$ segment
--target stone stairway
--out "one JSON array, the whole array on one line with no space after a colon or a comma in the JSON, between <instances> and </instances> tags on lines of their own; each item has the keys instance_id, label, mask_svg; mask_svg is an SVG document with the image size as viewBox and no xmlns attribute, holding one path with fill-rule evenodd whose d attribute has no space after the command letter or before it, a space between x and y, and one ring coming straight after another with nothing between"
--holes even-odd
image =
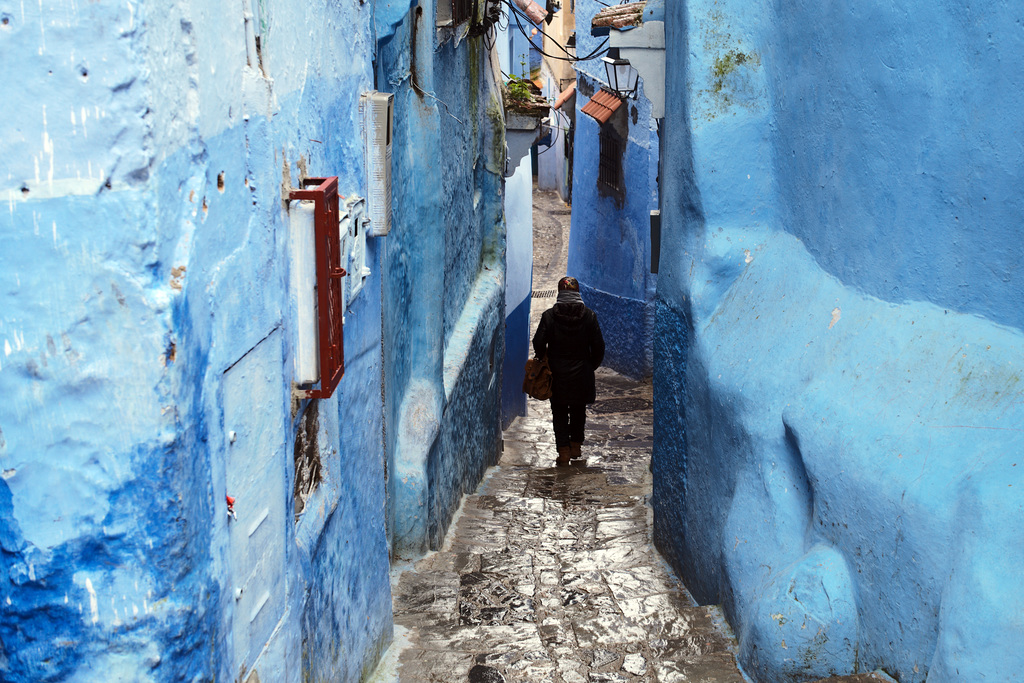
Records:
<instances>
[{"instance_id":1,"label":"stone stairway","mask_svg":"<svg viewBox=\"0 0 1024 683\"><path fill-rule=\"evenodd\" d=\"M518 419L506 433L503 457L475 495L468 496L442 551L429 555L399 577L394 596L395 618L407 644L398 656L397 679L404 682L507 681L570 683L617 681L743 683L723 621L714 608L696 606L663 562L650 542L649 463L652 440L651 386L599 370L599 402L589 411L585 460L557 469L548 404L531 400L529 416Z\"/></svg>"}]
</instances>

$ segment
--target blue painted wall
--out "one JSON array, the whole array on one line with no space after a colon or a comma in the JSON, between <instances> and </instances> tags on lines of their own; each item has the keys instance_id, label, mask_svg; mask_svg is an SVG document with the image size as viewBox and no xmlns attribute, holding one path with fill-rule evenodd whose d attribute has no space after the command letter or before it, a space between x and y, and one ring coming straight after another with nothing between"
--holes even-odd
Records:
<instances>
[{"instance_id":1,"label":"blue painted wall","mask_svg":"<svg viewBox=\"0 0 1024 683\"><path fill-rule=\"evenodd\" d=\"M432 6L426 4L410 13L378 55L381 81L391 84L396 92L395 155L405 174L395 186L395 219L404 239L386 241L384 252L384 341L386 445L389 476L387 515L392 550L403 557L414 557L439 544L464 491L474 489L486 465L496 462L500 447L501 364L504 354L505 231L501 174L504 158L503 116L500 103L499 75L481 38L464 39L435 29ZM474 425L456 440L451 434L468 424Z\"/></svg>"},{"instance_id":2,"label":"blue painted wall","mask_svg":"<svg viewBox=\"0 0 1024 683\"><path fill-rule=\"evenodd\" d=\"M668 87L663 195L665 221L656 324L655 540L701 602L722 602L740 640L740 659L753 678L763 681L801 680L880 668L902 681L1012 680L1024 664L1016 644L1023 638L1014 567L1024 560L1019 499L1021 434L1019 279L1009 265L1018 249L1009 238L1022 213L1005 182L1021 172L1023 161L998 121L1016 120L1021 75L1019 19L1007 8L813 6L691 1L666 6Z\"/></svg>"},{"instance_id":3,"label":"blue painted wall","mask_svg":"<svg viewBox=\"0 0 1024 683\"><path fill-rule=\"evenodd\" d=\"M254 3L251 41L242 8L150 0L140 3L45 3L38 7L0 7L0 59L23 75L1 122L4 209L0 234L0 548L0 678L7 680L235 680L255 670L264 681L358 680L369 672L392 637L388 557L395 547L424 547L442 535L459 498L498 455L504 283L503 189L497 166L501 121L481 39L436 44L432 3L410 12L411 2ZM375 86L396 93L394 228L388 237L368 240L366 287L346 310L346 374L333 399L297 400L292 393L295 318L289 293L288 208L282 198L306 176L338 175L341 194L365 194L357 98ZM419 509L407 507L411 456L423 442L428 524L413 542L395 531ZM296 503L296 451L319 461L319 482ZM237 519L227 517L225 495L235 496Z\"/></svg>"},{"instance_id":4,"label":"blue painted wall","mask_svg":"<svg viewBox=\"0 0 1024 683\"><path fill-rule=\"evenodd\" d=\"M1003 2L982 7L909 2L894 6L819 5L800 2L779 18L779 39L769 46L771 98L779 128L778 178L785 220L825 270L873 295L891 301L920 300L978 315L1019 328L1024 326L1024 278L1018 270L1024 248L1016 238L1024 204L1019 193L1020 129L1007 114L1021 109L1024 72L1019 60L1024 48L1021 8Z\"/></svg>"},{"instance_id":5,"label":"blue painted wall","mask_svg":"<svg viewBox=\"0 0 1024 683\"><path fill-rule=\"evenodd\" d=\"M501 402L502 427L507 428L515 418L526 414L526 395L522 390L522 371L530 353L530 309L532 298L533 245L533 177L527 156L504 182L504 206L506 230L505 269L506 274L505 295L505 352ZM529 40L513 25L497 30L495 44L501 70L506 74L528 76L516 56L528 54Z\"/></svg>"},{"instance_id":6,"label":"blue painted wall","mask_svg":"<svg viewBox=\"0 0 1024 683\"><path fill-rule=\"evenodd\" d=\"M531 334L530 323L530 315L532 302L531 298L526 298L510 311L505 319L505 356L503 364L502 391L502 429L507 428L515 418L526 414L526 395L522 389L525 364L532 353L529 346Z\"/></svg>"},{"instance_id":7,"label":"blue painted wall","mask_svg":"<svg viewBox=\"0 0 1024 683\"><path fill-rule=\"evenodd\" d=\"M530 314L532 298L533 235L532 198L533 185L528 158L524 158L514 175L505 180L505 220L507 228L505 267L506 279L504 302L504 350L501 396L501 428L507 428L515 418L526 414L526 395L522 390L523 369L530 354Z\"/></svg>"},{"instance_id":8,"label":"blue painted wall","mask_svg":"<svg viewBox=\"0 0 1024 683\"><path fill-rule=\"evenodd\" d=\"M550 113L551 127L550 145L537 145L537 185L539 189L558 192L560 197L567 203L571 200L571 180L569 176L569 157L571 150L568 141L572 134L571 129L573 122L570 116L571 103L567 103L559 110L552 109ZM562 93L562 89L546 58L540 76L544 84L543 90L544 96L553 104Z\"/></svg>"},{"instance_id":9,"label":"blue painted wall","mask_svg":"<svg viewBox=\"0 0 1024 683\"><path fill-rule=\"evenodd\" d=\"M657 277L650 273L650 211L658 208L658 136L655 120L650 117L650 103L642 94L625 102L626 145L622 163L625 191L622 196L612 196L597 185L600 150L598 122L580 111L607 80L604 64L598 59L578 63L573 172L573 208L568 258L568 274L579 279L584 300L599 316L607 347L604 365L632 377L648 377L652 375L654 298ZM591 18L604 6L594 0L581 0L576 5L578 56L592 53L606 38L590 36Z\"/></svg>"}]
</instances>

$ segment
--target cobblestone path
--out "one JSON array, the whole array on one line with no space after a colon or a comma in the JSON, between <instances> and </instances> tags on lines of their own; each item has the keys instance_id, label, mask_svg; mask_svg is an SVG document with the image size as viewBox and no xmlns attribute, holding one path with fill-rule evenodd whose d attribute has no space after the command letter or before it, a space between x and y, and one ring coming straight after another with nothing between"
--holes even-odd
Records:
<instances>
[{"instance_id":1,"label":"cobblestone path","mask_svg":"<svg viewBox=\"0 0 1024 683\"><path fill-rule=\"evenodd\" d=\"M598 401L589 413L585 458L566 467L554 467L555 452L548 404L531 400L527 417L518 419L505 434L504 456L475 494L467 498L442 551L430 555L399 576L394 597L396 626L407 630L398 662L398 680L410 683L433 681L546 681L572 683L610 681L742 683L730 646L713 609L694 606L650 543L649 462L652 439L651 387L602 370L598 378Z\"/></svg>"},{"instance_id":2,"label":"cobblestone path","mask_svg":"<svg viewBox=\"0 0 1024 683\"><path fill-rule=\"evenodd\" d=\"M517 420L505 434L504 455L475 495L466 497L461 515L453 523L442 551L429 555L393 580L396 638L372 682L499 683L503 681L585 683L612 681L734 683L745 681L735 665L732 642L718 625L724 623L714 608L697 607L659 557L650 540L650 453L653 441L652 386L631 381L604 369L598 371L598 401L589 411L583 462L557 469L548 404L530 400L528 416ZM554 287L566 269L571 210L555 193L534 190L534 294L530 329L534 331L544 310L554 303ZM828 679L819 683L895 683L880 673Z\"/></svg>"}]
</instances>

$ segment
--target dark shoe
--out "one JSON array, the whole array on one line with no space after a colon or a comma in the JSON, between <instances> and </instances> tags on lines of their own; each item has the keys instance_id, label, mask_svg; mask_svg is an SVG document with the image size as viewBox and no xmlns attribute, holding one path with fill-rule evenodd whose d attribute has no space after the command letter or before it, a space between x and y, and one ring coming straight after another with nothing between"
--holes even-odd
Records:
<instances>
[{"instance_id":1,"label":"dark shoe","mask_svg":"<svg viewBox=\"0 0 1024 683\"><path fill-rule=\"evenodd\" d=\"M582 442L570 442L570 458L576 460L574 459L579 459L582 457L581 452Z\"/></svg>"},{"instance_id":2,"label":"dark shoe","mask_svg":"<svg viewBox=\"0 0 1024 683\"><path fill-rule=\"evenodd\" d=\"M571 456L571 446L564 446L562 447L558 447L557 450L558 456L556 460L556 464L560 465L564 465L569 463Z\"/></svg>"}]
</instances>

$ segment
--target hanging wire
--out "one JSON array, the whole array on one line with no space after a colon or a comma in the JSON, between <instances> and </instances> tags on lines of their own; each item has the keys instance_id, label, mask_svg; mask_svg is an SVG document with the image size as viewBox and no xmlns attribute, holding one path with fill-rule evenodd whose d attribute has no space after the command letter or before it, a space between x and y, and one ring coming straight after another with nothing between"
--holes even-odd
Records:
<instances>
[{"instance_id":1,"label":"hanging wire","mask_svg":"<svg viewBox=\"0 0 1024 683\"><path fill-rule=\"evenodd\" d=\"M465 125L465 122L452 114L448 104L436 96L433 92L427 91L420 86L417 81L414 74L409 72L408 77L415 92L419 95L429 97L444 106L446 114L461 125ZM406 77L389 80L391 86L397 88Z\"/></svg>"},{"instance_id":2,"label":"hanging wire","mask_svg":"<svg viewBox=\"0 0 1024 683\"><path fill-rule=\"evenodd\" d=\"M537 155L538 157L543 154L551 150L555 145L558 139L557 134L553 134L553 138L551 144L541 151L538 151ZM558 131L562 130L561 126L551 126L554 130ZM557 119L559 115L555 114L555 119Z\"/></svg>"},{"instance_id":3,"label":"hanging wire","mask_svg":"<svg viewBox=\"0 0 1024 683\"><path fill-rule=\"evenodd\" d=\"M496 44L497 38L497 33L493 24L492 24L484 35L484 41L488 51L489 52L493 50Z\"/></svg>"},{"instance_id":4,"label":"hanging wire","mask_svg":"<svg viewBox=\"0 0 1024 683\"><path fill-rule=\"evenodd\" d=\"M525 28L522 23L520 17L526 18L529 23L533 22L527 17L515 6L511 4L509 0L503 0L513 12L520 30L528 39L531 45L547 56L557 59L565 59L565 58L548 55L540 48L534 45L532 37L526 34ZM536 30L549 39L560 49L565 53L570 60L576 60L575 56L542 29L538 26Z\"/></svg>"},{"instance_id":5,"label":"hanging wire","mask_svg":"<svg viewBox=\"0 0 1024 683\"><path fill-rule=\"evenodd\" d=\"M538 26L537 29L542 35L546 37L568 56L564 57L557 55L552 55L546 52L541 48L535 45L532 38L526 31L521 21L521 17L531 21L519 9L508 0L501 0L511 11L511 15L515 17L519 30L529 41L534 48L543 55L549 58L573 63L592 60L606 53L608 49L603 49L608 42L607 37L595 50L585 57L578 57L573 55L555 39Z\"/></svg>"}]
</instances>

